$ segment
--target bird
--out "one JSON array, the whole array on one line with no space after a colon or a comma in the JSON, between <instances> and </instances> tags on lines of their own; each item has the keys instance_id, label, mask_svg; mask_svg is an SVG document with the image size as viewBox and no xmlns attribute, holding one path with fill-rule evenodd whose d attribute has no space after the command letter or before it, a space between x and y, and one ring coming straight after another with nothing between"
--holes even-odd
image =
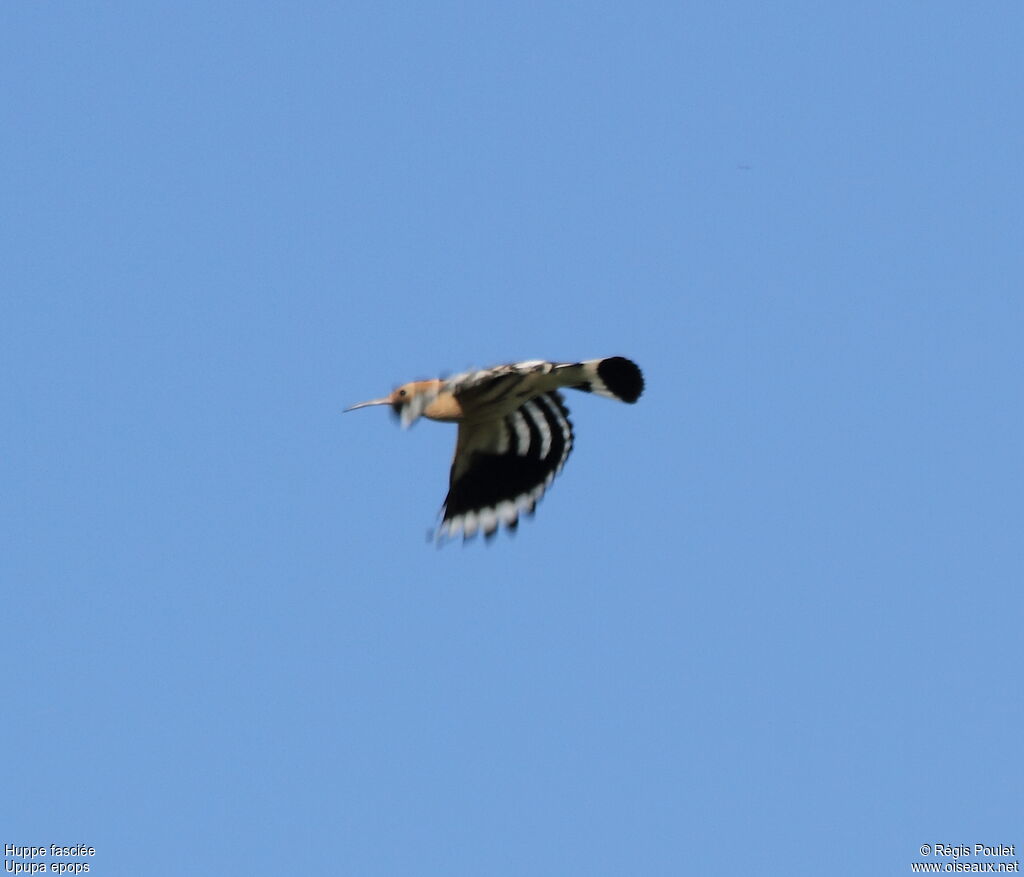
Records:
<instances>
[{"instance_id":1,"label":"bird","mask_svg":"<svg viewBox=\"0 0 1024 877\"><path fill-rule=\"evenodd\" d=\"M449 487L434 538L438 543L462 537L464 542L481 531L489 541L501 526L514 533L522 514L533 515L537 504L565 464L574 444L573 426L560 389L569 388L635 404L644 390L644 377L639 367L627 357L612 357L569 363L531 360L460 373L445 379L415 381L403 384L384 397L349 406L346 411L387 404L405 428L422 418L459 425L449 479Z\"/></svg>"}]
</instances>

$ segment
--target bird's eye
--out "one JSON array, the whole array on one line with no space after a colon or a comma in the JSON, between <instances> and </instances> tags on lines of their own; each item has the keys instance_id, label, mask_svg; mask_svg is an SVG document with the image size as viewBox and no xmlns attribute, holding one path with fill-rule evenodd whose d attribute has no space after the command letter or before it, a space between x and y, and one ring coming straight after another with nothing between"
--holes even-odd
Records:
<instances>
[{"instance_id":1,"label":"bird's eye","mask_svg":"<svg viewBox=\"0 0 1024 877\"><path fill-rule=\"evenodd\" d=\"M398 394L400 398L405 398L407 395L407 391L404 389L400 389Z\"/></svg>"}]
</instances>

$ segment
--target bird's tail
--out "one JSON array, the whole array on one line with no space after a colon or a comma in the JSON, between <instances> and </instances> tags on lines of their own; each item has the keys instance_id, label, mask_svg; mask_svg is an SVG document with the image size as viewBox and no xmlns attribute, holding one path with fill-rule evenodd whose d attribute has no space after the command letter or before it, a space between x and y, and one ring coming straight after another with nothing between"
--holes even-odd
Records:
<instances>
[{"instance_id":1,"label":"bird's tail","mask_svg":"<svg viewBox=\"0 0 1024 877\"><path fill-rule=\"evenodd\" d=\"M561 376L571 379L561 385L596 394L628 403L635 403L643 392L644 386L643 374L638 366L629 359L617 356L558 366L558 372L565 370L570 372Z\"/></svg>"}]
</instances>

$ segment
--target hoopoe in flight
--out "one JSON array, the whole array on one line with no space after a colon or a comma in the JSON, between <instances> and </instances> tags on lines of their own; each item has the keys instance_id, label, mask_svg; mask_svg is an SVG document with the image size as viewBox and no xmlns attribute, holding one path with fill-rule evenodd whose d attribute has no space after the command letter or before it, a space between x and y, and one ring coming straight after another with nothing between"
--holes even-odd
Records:
<instances>
[{"instance_id":1,"label":"hoopoe in flight","mask_svg":"<svg viewBox=\"0 0 1024 877\"><path fill-rule=\"evenodd\" d=\"M377 405L389 405L406 428L422 416L433 420L458 423L458 434L442 520L434 539L470 538L480 529L489 540L501 524L515 531L521 512L532 515L536 505L567 460L573 444L573 428L559 388L571 388L634 404L645 388L641 370L631 360L618 356L575 363L528 361L463 373L444 380L416 381L402 385L385 397L350 406L346 411Z\"/></svg>"}]
</instances>

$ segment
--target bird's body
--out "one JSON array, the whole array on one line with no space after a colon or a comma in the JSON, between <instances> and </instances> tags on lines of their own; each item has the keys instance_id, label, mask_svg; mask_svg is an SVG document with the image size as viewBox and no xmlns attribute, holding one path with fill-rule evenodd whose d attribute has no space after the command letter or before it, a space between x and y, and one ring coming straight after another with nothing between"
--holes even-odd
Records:
<instances>
[{"instance_id":1,"label":"bird's body","mask_svg":"<svg viewBox=\"0 0 1024 877\"><path fill-rule=\"evenodd\" d=\"M471 537L479 530L492 537L501 523L513 530L521 513L532 514L539 499L564 465L573 445L573 429L559 389L572 388L632 403L640 397L644 384L641 370L631 361L620 356L574 363L528 361L469 372L448 378L413 382L400 386L387 397L352 406L347 410L374 405L390 405L406 427L422 416L434 420L460 424L438 538Z\"/></svg>"}]
</instances>

